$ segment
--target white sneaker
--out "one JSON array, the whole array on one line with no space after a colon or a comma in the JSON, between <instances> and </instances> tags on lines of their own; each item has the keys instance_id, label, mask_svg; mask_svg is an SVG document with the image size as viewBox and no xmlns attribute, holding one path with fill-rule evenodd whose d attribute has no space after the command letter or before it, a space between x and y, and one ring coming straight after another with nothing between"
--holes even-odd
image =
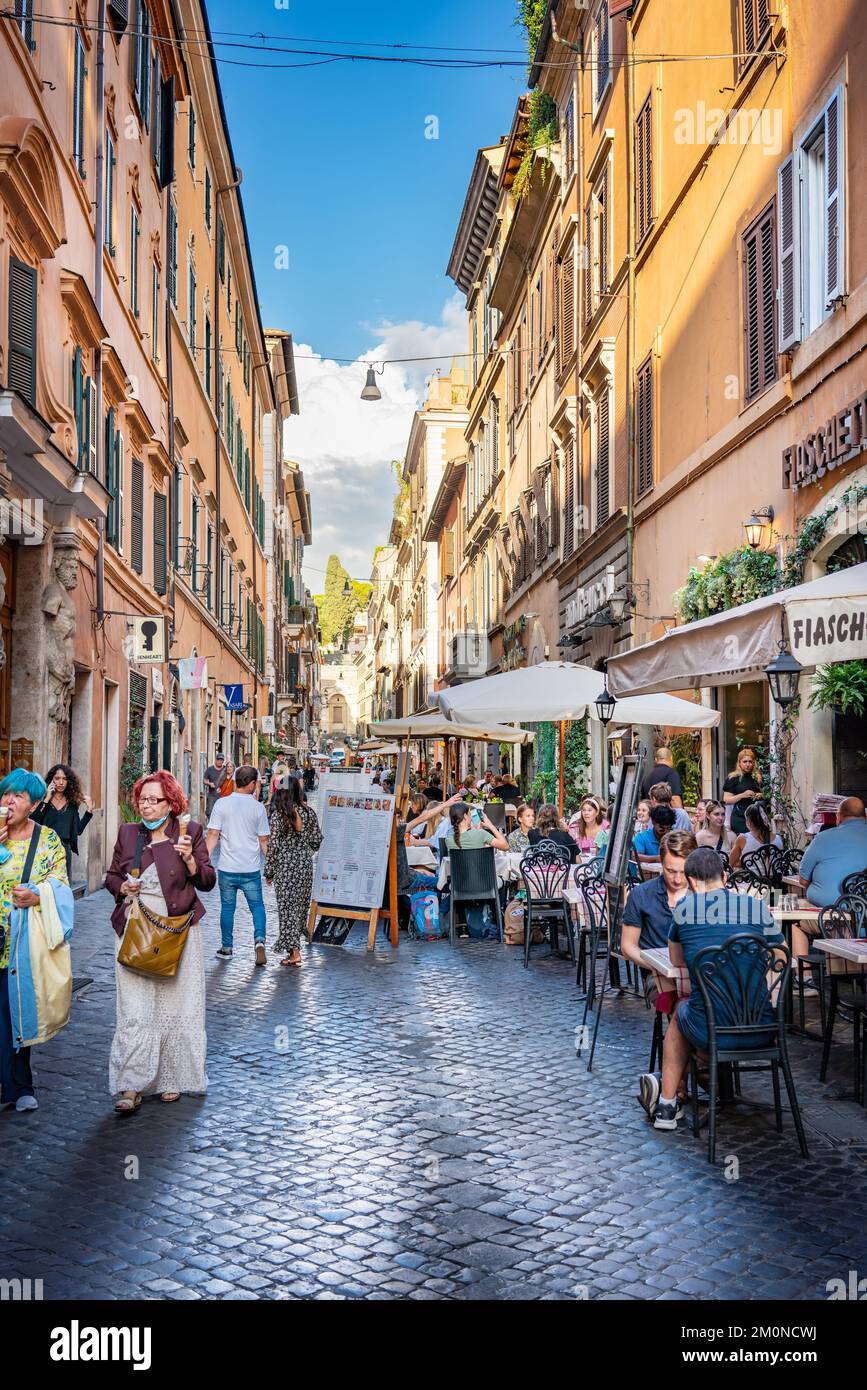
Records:
<instances>
[{"instance_id":1,"label":"white sneaker","mask_svg":"<svg viewBox=\"0 0 867 1390\"><path fill-rule=\"evenodd\" d=\"M25 1095L18 1099L15 1107L17 1112L28 1112L38 1110L38 1099L33 1095Z\"/></svg>"}]
</instances>

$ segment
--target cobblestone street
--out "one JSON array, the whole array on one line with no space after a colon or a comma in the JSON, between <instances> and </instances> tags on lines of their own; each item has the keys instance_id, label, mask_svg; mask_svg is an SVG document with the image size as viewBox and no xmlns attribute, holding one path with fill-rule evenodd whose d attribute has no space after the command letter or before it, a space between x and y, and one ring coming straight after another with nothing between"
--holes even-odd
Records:
<instances>
[{"instance_id":1,"label":"cobblestone street","mask_svg":"<svg viewBox=\"0 0 867 1390\"><path fill-rule=\"evenodd\" d=\"M575 1057L576 993L572 969L539 947L525 972L519 951L488 943L379 945L369 957L360 925L344 949L312 948L300 972L253 967L249 917L239 912L234 961L215 961L217 898L211 893L205 922L209 1000L209 1093L167 1108L151 1100L132 1118L115 1117L107 1091L107 1063L115 1012L108 895L98 894L78 904L73 969L93 981L76 993L69 1029L35 1056L41 1109L35 1115L0 1115L5 1197L0 1212L0 1276L43 1279L45 1299L208 1298L639 1299L825 1299L827 1281L866 1267L867 1257L867 1140L862 1111L844 1097L848 1036L841 1027L831 1067L837 1083L819 1087L817 1043L794 1039L791 1050L812 1152L801 1161L787 1110L784 1136L775 1135L769 1082L744 1080L745 1102L722 1117L717 1167L683 1124L676 1136L653 1131L635 1099L637 1076L646 1065L652 1017L634 996L616 1000L604 1016L594 1075ZM738 1180L725 1179L729 1157L737 1158Z\"/></svg>"}]
</instances>

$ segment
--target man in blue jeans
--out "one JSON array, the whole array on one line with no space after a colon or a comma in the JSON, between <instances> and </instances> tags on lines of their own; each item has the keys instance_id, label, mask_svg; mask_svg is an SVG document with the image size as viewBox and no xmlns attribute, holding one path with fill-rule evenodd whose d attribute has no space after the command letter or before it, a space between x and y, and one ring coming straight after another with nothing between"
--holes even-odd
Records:
<instances>
[{"instance_id":1,"label":"man in blue jeans","mask_svg":"<svg viewBox=\"0 0 867 1390\"><path fill-rule=\"evenodd\" d=\"M255 767L244 765L235 774L235 792L218 800L211 814L207 831L208 852L213 856L218 843L220 847L218 878L221 900L220 920L222 943L216 954L220 959L229 960L233 955L233 926L238 891L243 892L253 918L256 966L266 965L266 922L261 869L262 857L268 850L270 828L266 811L256 795L260 775Z\"/></svg>"}]
</instances>

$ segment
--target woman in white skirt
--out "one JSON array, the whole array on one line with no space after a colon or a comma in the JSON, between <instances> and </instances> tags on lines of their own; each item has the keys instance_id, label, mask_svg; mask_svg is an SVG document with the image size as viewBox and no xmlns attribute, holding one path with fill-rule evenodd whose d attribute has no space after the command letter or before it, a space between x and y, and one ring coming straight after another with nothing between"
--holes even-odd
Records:
<instances>
[{"instance_id":1,"label":"woman in white skirt","mask_svg":"<svg viewBox=\"0 0 867 1390\"><path fill-rule=\"evenodd\" d=\"M138 1109L143 1095L159 1094L163 1102L177 1101L182 1093L202 1093L207 1089L204 955L198 923L206 911L197 891L209 891L217 883L200 823L184 820L187 800L175 778L164 770L139 779L132 794L142 820L121 827L105 884L118 903L111 919L120 949L130 905L135 898L159 916L193 916L176 975L166 978L139 973L116 963L117 1023L110 1056L110 1091L118 1097L115 1108L121 1115Z\"/></svg>"}]
</instances>

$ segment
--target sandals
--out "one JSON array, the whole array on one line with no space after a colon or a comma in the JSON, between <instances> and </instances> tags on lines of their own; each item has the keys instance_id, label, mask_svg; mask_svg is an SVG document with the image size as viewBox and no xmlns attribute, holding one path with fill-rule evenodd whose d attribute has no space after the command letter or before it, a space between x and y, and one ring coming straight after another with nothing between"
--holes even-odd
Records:
<instances>
[{"instance_id":1,"label":"sandals","mask_svg":"<svg viewBox=\"0 0 867 1390\"><path fill-rule=\"evenodd\" d=\"M142 1097L137 1092L134 1096L130 1095L123 1095L117 1101L114 1108L116 1113L121 1114L127 1114L132 1113L140 1108L142 1101Z\"/></svg>"},{"instance_id":2,"label":"sandals","mask_svg":"<svg viewBox=\"0 0 867 1390\"><path fill-rule=\"evenodd\" d=\"M162 1102L166 1104L174 1103L180 1100L180 1093L163 1093L160 1098Z\"/></svg>"},{"instance_id":3,"label":"sandals","mask_svg":"<svg viewBox=\"0 0 867 1390\"><path fill-rule=\"evenodd\" d=\"M301 968L302 964L302 959L299 950L297 959L292 959L290 955L280 960L280 964L282 967L289 968Z\"/></svg>"}]
</instances>

